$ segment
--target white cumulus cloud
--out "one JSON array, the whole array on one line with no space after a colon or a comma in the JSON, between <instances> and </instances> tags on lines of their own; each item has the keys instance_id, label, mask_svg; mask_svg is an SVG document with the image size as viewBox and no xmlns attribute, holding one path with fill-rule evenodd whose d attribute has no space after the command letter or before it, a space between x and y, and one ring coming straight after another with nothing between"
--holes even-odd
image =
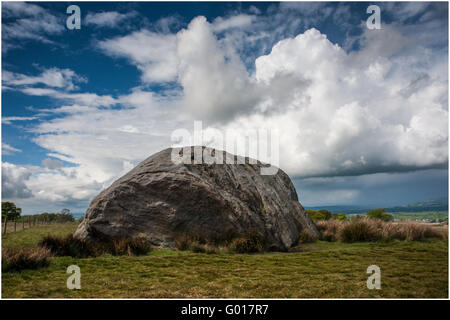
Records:
<instances>
[{"instance_id":1,"label":"white cumulus cloud","mask_svg":"<svg viewBox=\"0 0 450 320\"><path fill-rule=\"evenodd\" d=\"M57 113L59 117L39 122L33 129L35 143L49 151L48 157L71 163L72 167L56 167L47 161L31 175L23 175L21 189L30 192L40 201L53 201L62 205L71 201L85 202L148 156L171 145L170 137L173 130L181 128L192 129L193 120L203 120L205 129L211 127L223 130L257 129L266 128L277 129L280 137L280 166L293 177L317 179L377 173L410 171L446 167L448 160L448 65L446 51L432 49L414 40L415 34L397 25L384 25L381 32L369 33L368 29L352 41L361 44L357 52L331 42L324 33L312 28L292 37L285 37L253 61L253 70L240 54L240 36L245 37L240 28L261 24L260 17L219 18L210 23L203 17L194 18L186 28L176 34L158 33L143 29L130 34L99 42L99 48L110 56L127 59L142 72L142 86L116 97L91 93L66 92L47 81L47 88L28 87L31 83L16 86L27 95L46 96L69 103L55 109L41 111ZM146 83L177 81L180 87L157 93L146 90ZM333 202L336 198L355 199L359 196L357 186L335 191L328 201ZM6 163L9 173L23 170ZM26 81L17 78L9 76L9 81ZM121 108L107 108L114 104Z\"/></svg>"},{"instance_id":2,"label":"white cumulus cloud","mask_svg":"<svg viewBox=\"0 0 450 320\"><path fill-rule=\"evenodd\" d=\"M177 76L175 50L176 48L175 35L157 33L145 30L136 31L129 35L102 41L97 46L107 54L113 56L127 58L139 68L142 72L142 81L151 83L171 81L175 80Z\"/></svg>"}]
</instances>

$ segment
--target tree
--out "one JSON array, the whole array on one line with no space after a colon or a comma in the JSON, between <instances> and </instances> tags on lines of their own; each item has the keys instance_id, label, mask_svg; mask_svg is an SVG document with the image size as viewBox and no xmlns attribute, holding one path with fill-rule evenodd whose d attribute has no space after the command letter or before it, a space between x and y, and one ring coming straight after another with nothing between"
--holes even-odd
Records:
<instances>
[{"instance_id":1,"label":"tree","mask_svg":"<svg viewBox=\"0 0 450 320\"><path fill-rule=\"evenodd\" d=\"M325 215L317 211L310 209L306 209L307 214L310 216L313 221L325 220Z\"/></svg>"},{"instance_id":2,"label":"tree","mask_svg":"<svg viewBox=\"0 0 450 320\"><path fill-rule=\"evenodd\" d=\"M21 208L16 207L16 205L14 203L10 202L2 202L2 220L6 219L9 220L13 220L19 218L21 214Z\"/></svg>"},{"instance_id":3,"label":"tree","mask_svg":"<svg viewBox=\"0 0 450 320\"><path fill-rule=\"evenodd\" d=\"M329 220L332 216L331 212L329 210L323 209L318 211L323 215L324 215L325 219L325 220Z\"/></svg>"},{"instance_id":4,"label":"tree","mask_svg":"<svg viewBox=\"0 0 450 320\"><path fill-rule=\"evenodd\" d=\"M383 208L377 208L379 209L374 209L369 211L367 214L368 217L372 219L378 219L384 221L391 221L393 220L393 216L387 213L385 209Z\"/></svg>"},{"instance_id":5,"label":"tree","mask_svg":"<svg viewBox=\"0 0 450 320\"><path fill-rule=\"evenodd\" d=\"M63 215L70 214L70 209L64 208L63 208L60 213L61 214Z\"/></svg>"},{"instance_id":6,"label":"tree","mask_svg":"<svg viewBox=\"0 0 450 320\"><path fill-rule=\"evenodd\" d=\"M347 219L347 215L344 213L339 213L335 214L332 214L332 219L340 221L346 221Z\"/></svg>"},{"instance_id":7,"label":"tree","mask_svg":"<svg viewBox=\"0 0 450 320\"><path fill-rule=\"evenodd\" d=\"M71 212L70 213L70 209L64 208L64 210L63 208L59 214L57 214L57 219L60 221L65 222L69 221L71 222L75 221L75 220Z\"/></svg>"}]
</instances>

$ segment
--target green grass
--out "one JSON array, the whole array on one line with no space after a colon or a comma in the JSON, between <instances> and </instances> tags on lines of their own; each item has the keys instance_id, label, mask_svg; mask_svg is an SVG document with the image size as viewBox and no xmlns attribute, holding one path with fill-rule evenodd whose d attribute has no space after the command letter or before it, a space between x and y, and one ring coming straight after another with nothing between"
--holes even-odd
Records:
<instances>
[{"instance_id":1,"label":"green grass","mask_svg":"<svg viewBox=\"0 0 450 320\"><path fill-rule=\"evenodd\" d=\"M105 255L95 258L78 259L69 257L51 258L51 267L35 270L27 270L17 273L3 273L2 278L2 298L28 297L33 298L86 298L90 297L101 298L140 298L183 297L202 298L206 297L229 298L298 298L377 297L448 298L448 243L442 240L429 240L421 242L360 243L347 244L320 241L302 246L304 252L290 253L238 254L202 254L169 250L155 250L145 256L138 257ZM76 225L54 225L38 227L2 238L2 246L35 246L43 235L64 235L75 231ZM66 267L74 263L81 268L81 290L70 290L66 288ZM381 269L381 290L370 290L366 288L367 266L377 264Z\"/></svg>"}]
</instances>

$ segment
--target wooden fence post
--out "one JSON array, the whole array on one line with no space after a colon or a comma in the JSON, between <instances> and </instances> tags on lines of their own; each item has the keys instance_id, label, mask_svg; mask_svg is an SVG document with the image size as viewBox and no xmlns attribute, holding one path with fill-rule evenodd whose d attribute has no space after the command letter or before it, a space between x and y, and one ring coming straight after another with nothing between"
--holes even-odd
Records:
<instances>
[{"instance_id":1,"label":"wooden fence post","mask_svg":"<svg viewBox=\"0 0 450 320\"><path fill-rule=\"evenodd\" d=\"M31 216L28 216L28 223L30 229L31 227Z\"/></svg>"},{"instance_id":2,"label":"wooden fence post","mask_svg":"<svg viewBox=\"0 0 450 320\"><path fill-rule=\"evenodd\" d=\"M15 217L14 222L14 232L16 232L16 228L17 220Z\"/></svg>"},{"instance_id":3,"label":"wooden fence post","mask_svg":"<svg viewBox=\"0 0 450 320\"><path fill-rule=\"evenodd\" d=\"M5 216L4 229L3 234L6 235L7 231L7 219Z\"/></svg>"},{"instance_id":4,"label":"wooden fence post","mask_svg":"<svg viewBox=\"0 0 450 320\"><path fill-rule=\"evenodd\" d=\"M25 225L25 221L24 223L25 219L26 218L22 217L22 230L24 230L25 226L24 228Z\"/></svg>"}]
</instances>

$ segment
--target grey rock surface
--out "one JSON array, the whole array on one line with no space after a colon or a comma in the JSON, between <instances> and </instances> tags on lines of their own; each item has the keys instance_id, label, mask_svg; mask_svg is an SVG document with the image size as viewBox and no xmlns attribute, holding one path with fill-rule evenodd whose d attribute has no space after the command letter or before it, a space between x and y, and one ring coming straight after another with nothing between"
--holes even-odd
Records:
<instances>
[{"instance_id":1,"label":"grey rock surface","mask_svg":"<svg viewBox=\"0 0 450 320\"><path fill-rule=\"evenodd\" d=\"M297 244L300 230L307 229L318 238L318 230L299 202L295 189L289 177L281 169L274 175L260 175L260 168L267 165L261 163L249 164L249 157L244 164L193 164L193 159L187 164L176 164L171 161L171 147L149 157L128 173L119 179L93 199L82 222L75 233L75 237L88 240L104 237L144 237L157 246L171 247L179 236L187 234L200 235L214 239L246 234L251 230L256 230L265 236L272 248L278 250L286 250ZM223 152L223 157L235 157L228 153L207 148L206 152Z\"/></svg>"}]
</instances>

